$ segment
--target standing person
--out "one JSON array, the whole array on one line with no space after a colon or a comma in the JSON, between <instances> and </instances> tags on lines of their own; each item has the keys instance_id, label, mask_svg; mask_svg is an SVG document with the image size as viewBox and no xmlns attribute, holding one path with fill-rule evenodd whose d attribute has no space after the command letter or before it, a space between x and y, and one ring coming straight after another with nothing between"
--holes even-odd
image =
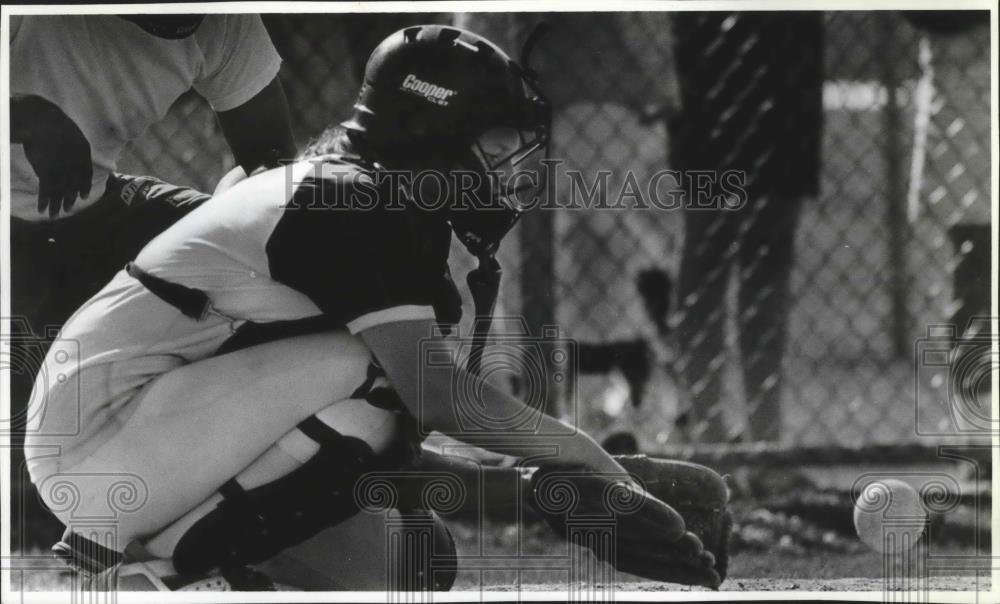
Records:
<instances>
[{"instance_id":1,"label":"standing person","mask_svg":"<svg viewBox=\"0 0 1000 604\"><path fill-rule=\"evenodd\" d=\"M132 176L116 173L116 164L125 147L166 116L171 104L193 87L213 108L238 165L234 171L250 172L296 155L287 105L277 74L281 62L257 14L222 15L58 15L12 16L10 33L11 187L11 282L12 344L15 358L27 358L47 348L51 334L149 240L209 197L205 194L147 176ZM24 415L35 367L12 367L12 427L17 439L27 419ZM15 505L35 498L15 497Z\"/></svg>"},{"instance_id":2,"label":"standing person","mask_svg":"<svg viewBox=\"0 0 1000 604\"><path fill-rule=\"evenodd\" d=\"M688 199L685 205L685 233L679 274L677 330L682 372L692 403L685 427L691 440L710 442L730 440L724 420L723 377L726 361L726 300L733 268L737 270L737 327L749 421L748 440L778 440L781 426L782 361L790 303L789 286L796 224L803 200L818 195L822 115L823 33L822 12L691 12L675 14L675 57L684 109L670 123L672 167L684 172ZM724 199L717 188L710 189L710 207L699 207L692 195L696 186L693 171L713 171L712 180L728 170L743 174L746 202L741 208Z\"/></svg>"}]
</instances>

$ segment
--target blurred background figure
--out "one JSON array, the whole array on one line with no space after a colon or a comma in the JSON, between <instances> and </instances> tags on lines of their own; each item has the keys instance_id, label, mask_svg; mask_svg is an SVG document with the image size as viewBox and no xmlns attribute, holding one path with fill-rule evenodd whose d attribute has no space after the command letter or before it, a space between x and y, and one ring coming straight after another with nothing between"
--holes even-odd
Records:
<instances>
[{"instance_id":1,"label":"blurred background figure","mask_svg":"<svg viewBox=\"0 0 1000 604\"><path fill-rule=\"evenodd\" d=\"M796 227L803 199L818 195L822 120L823 46L823 14L819 12L714 12L674 14L675 57L683 108L670 122L670 166L685 173L684 241L680 261L676 329L678 364L690 398L690 411L679 423L685 438L697 442L722 442L739 436L739 426L732 420L734 400L724 387L725 370L730 362L729 341L737 340L748 423L747 440L776 440L781 429L782 362L789 311L789 287ZM718 181L727 170L741 173L745 198L725 198ZM710 207L695 199L696 189L703 185ZM695 171L709 171L702 184ZM731 338L727 338L728 327L736 328Z\"/></svg>"}]
</instances>

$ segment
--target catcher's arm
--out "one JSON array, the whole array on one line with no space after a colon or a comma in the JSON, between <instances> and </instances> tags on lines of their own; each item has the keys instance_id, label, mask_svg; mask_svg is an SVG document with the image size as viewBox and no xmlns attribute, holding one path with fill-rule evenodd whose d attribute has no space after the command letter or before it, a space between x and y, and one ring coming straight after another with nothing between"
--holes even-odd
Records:
<instances>
[{"instance_id":1,"label":"catcher's arm","mask_svg":"<svg viewBox=\"0 0 1000 604\"><path fill-rule=\"evenodd\" d=\"M285 95L279 80L275 78L256 95L242 105L227 111L218 112L217 116L224 135L232 151L237 164L242 168L245 174L252 174L260 165L269 168L278 166L282 160L291 160L297 153L291 126L290 113Z\"/></svg>"},{"instance_id":2,"label":"catcher's arm","mask_svg":"<svg viewBox=\"0 0 1000 604\"><path fill-rule=\"evenodd\" d=\"M431 320L415 320L380 324L364 330L359 334L378 359L403 402L426 431L436 430L473 445L505 455L520 457L539 454L537 443L521 444L496 435L471 436L458 423L456 405L481 405L496 417L524 417L537 412L536 432L557 435L550 440L558 445L558 456L548 462L563 465L569 464L627 479L626 471L588 435L555 418L531 409L522 401L494 387L480 377L469 374L463 368L455 367L452 372L420 372L420 342L433 333ZM464 390L481 394L477 400L456 400L452 386L455 381L474 385Z\"/></svg>"}]
</instances>

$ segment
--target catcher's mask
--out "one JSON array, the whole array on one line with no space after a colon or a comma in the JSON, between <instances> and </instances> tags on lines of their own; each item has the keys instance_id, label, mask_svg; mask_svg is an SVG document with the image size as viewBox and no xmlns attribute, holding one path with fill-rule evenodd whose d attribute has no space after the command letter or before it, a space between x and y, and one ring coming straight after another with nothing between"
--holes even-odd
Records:
<instances>
[{"instance_id":1,"label":"catcher's mask","mask_svg":"<svg viewBox=\"0 0 1000 604\"><path fill-rule=\"evenodd\" d=\"M448 200L448 219L458 239L478 258L492 257L504 235L512 228L523 210L544 187L542 161L547 154L551 120L550 105L538 87L537 76L525 63L542 29L538 29L527 39L520 64L491 42L474 33L454 27L438 25L419 25L402 29L389 36L373 51L366 65L364 80L351 117L341 125L382 163L390 167L438 167L450 172L468 171L474 177L475 187L470 194Z\"/></svg>"},{"instance_id":2,"label":"catcher's mask","mask_svg":"<svg viewBox=\"0 0 1000 604\"><path fill-rule=\"evenodd\" d=\"M201 24L206 15L184 14L142 14L140 15L118 15L124 20L134 23L150 34L166 39L183 39L193 34Z\"/></svg>"}]
</instances>

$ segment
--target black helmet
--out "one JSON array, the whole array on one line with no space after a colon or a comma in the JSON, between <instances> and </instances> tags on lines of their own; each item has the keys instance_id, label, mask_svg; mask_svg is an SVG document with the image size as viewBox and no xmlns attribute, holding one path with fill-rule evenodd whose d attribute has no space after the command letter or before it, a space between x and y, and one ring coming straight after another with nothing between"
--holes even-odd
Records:
<instances>
[{"instance_id":1,"label":"black helmet","mask_svg":"<svg viewBox=\"0 0 1000 604\"><path fill-rule=\"evenodd\" d=\"M454 27L438 25L419 25L402 29L392 34L377 46L367 61L363 82L351 118L342 124L348 132L357 134L373 149L390 157L425 154L431 149L466 150L479 135L491 128L505 126L534 132L547 138L549 121L548 103L539 94L533 78L495 44L474 33Z\"/></svg>"},{"instance_id":2,"label":"black helmet","mask_svg":"<svg viewBox=\"0 0 1000 604\"><path fill-rule=\"evenodd\" d=\"M410 26L390 35L373 51L366 65L364 80L350 119L342 124L352 139L390 167L440 167L482 172L488 200L497 204L483 211L453 210L449 218L457 236L477 257L493 255L500 240L516 221L521 209L489 174L503 163L515 165L528 156L547 150L551 118L549 104L539 90L533 72L511 59L503 50L477 34L455 27L439 25ZM502 157L476 152L479 138L500 127L517 133L516 141Z\"/></svg>"}]
</instances>

